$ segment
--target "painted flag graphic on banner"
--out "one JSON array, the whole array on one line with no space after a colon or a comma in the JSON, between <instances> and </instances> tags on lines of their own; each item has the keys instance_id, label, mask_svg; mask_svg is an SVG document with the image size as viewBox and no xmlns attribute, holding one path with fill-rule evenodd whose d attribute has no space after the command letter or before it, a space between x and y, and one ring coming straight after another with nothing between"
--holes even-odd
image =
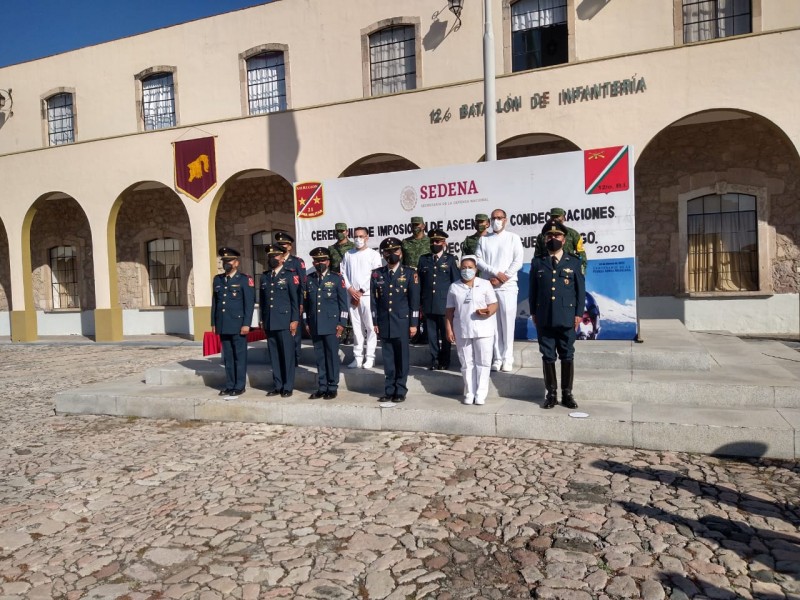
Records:
<instances>
[{"instance_id":1,"label":"painted flag graphic on banner","mask_svg":"<svg viewBox=\"0 0 800 600\"><path fill-rule=\"evenodd\" d=\"M602 194L614 192L625 191L630 188L629 165L629 146L618 146L584 151L585 190L587 194Z\"/></svg>"},{"instance_id":2,"label":"painted flag graphic on banner","mask_svg":"<svg viewBox=\"0 0 800 600\"><path fill-rule=\"evenodd\" d=\"M295 184L295 209L297 218L302 219L309 219L318 217L324 215L323 187L321 182L304 182Z\"/></svg>"},{"instance_id":3,"label":"painted flag graphic on banner","mask_svg":"<svg viewBox=\"0 0 800 600\"><path fill-rule=\"evenodd\" d=\"M175 187L194 200L198 202L217 184L215 148L215 141L213 137L208 137L183 141L174 142Z\"/></svg>"}]
</instances>

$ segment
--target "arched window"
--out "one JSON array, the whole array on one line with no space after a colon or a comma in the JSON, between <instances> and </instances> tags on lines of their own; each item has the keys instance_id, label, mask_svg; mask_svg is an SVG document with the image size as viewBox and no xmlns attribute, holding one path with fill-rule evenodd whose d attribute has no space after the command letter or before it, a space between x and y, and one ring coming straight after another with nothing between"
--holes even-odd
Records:
<instances>
[{"instance_id":1,"label":"arched window","mask_svg":"<svg viewBox=\"0 0 800 600\"><path fill-rule=\"evenodd\" d=\"M254 115L282 111L287 109L286 76L284 53L280 51L270 51L255 55L247 59L246 63L247 75L247 87L249 114Z\"/></svg>"},{"instance_id":2,"label":"arched window","mask_svg":"<svg viewBox=\"0 0 800 600\"><path fill-rule=\"evenodd\" d=\"M371 95L375 96L399 92L416 88L417 76L415 25L396 25L381 29L369 35L369 50Z\"/></svg>"},{"instance_id":3,"label":"arched window","mask_svg":"<svg viewBox=\"0 0 800 600\"><path fill-rule=\"evenodd\" d=\"M52 305L53 309L80 308L77 257L76 247L72 246L58 246L49 249L49 258L51 274Z\"/></svg>"},{"instance_id":4,"label":"arched window","mask_svg":"<svg viewBox=\"0 0 800 600\"><path fill-rule=\"evenodd\" d=\"M519 0L511 5L511 32L512 68L514 72L567 63L568 55L567 0Z\"/></svg>"},{"instance_id":5,"label":"arched window","mask_svg":"<svg viewBox=\"0 0 800 600\"><path fill-rule=\"evenodd\" d=\"M73 95L70 93L60 93L50 97L46 101L47 124L49 145L54 146L64 144L73 143L75 139L74 133Z\"/></svg>"},{"instance_id":6,"label":"arched window","mask_svg":"<svg viewBox=\"0 0 800 600\"><path fill-rule=\"evenodd\" d=\"M759 271L756 196L736 193L727 193L719 195L706 195L687 201L688 275L688 292L741 291L755 291L759 289Z\"/></svg>"},{"instance_id":7,"label":"arched window","mask_svg":"<svg viewBox=\"0 0 800 600\"><path fill-rule=\"evenodd\" d=\"M251 236L253 263L253 274L256 287L258 287L261 274L267 269L267 259L265 246L272 243L272 232L260 231Z\"/></svg>"},{"instance_id":8,"label":"arched window","mask_svg":"<svg viewBox=\"0 0 800 600\"><path fill-rule=\"evenodd\" d=\"M151 306L181 306L180 286L181 282L181 244L180 240L168 238L149 241L147 246L148 274Z\"/></svg>"}]
</instances>

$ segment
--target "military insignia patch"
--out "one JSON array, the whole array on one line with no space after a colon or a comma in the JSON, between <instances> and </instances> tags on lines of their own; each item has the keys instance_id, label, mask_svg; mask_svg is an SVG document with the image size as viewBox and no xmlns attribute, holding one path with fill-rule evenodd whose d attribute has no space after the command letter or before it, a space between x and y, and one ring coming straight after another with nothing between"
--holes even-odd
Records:
<instances>
[{"instance_id":1,"label":"military insignia patch","mask_svg":"<svg viewBox=\"0 0 800 600\"><path fill-rule=\"evenodd\" d=\"M327 281L323 283L323 286L326 288L332 288L334 285L335 284L331 281Z\"/></svg>"},{"instance_id":2,"label":"military insignia patch","mask_svg":"<svg viewBox=\"0 0 800 600\"><path fill-rule=\"evenodd\" d=\"M248 283L249 287L254 287L254 279L251 277L248 278Z\"/></svg>"},{"instance_id":3,"label":"military insignia patch","mask_svg":"<svg viewBox=\"0 0 800 600\"><path fill-rule=\"evenodd\" d=\"M564 280L565 285L569 285L570 281L568 278Z\"/></svg>"},{"instance_id":4,"label":"military insignia patch","mask_svg":"<svg viewBox=\"0 0 800 600\"><path fill-rule=\"evenodd\" d=\"M293 278L293 282L295 285L299 285L299 277L298 275L294 275Z\"/></svg>"},{"instance_id":5,"label":"military insignia patch","mask_svg":"<svg viewBox=\"0 0 800 600\"><path fill-rule=\"evenodd\" d=\"M418 273L417 275L416 271L413 276L414 283L417 284L419 283Z\"/></svg>"},{"instance_id":6,"label":"military insignia patch","mask_svg":"<svg viewBox=\"0 0 800 600\"><path fill-rule=\"evenodd\" d=\"M279 279L277 283L279 284L277 285L282 285L286 284L286 278L281 278L283 279Z\"/></svg>"},{"instance_id":7,"label":"military insignia patch","mask_svg":"<svg viewBox=\"0 0 800 600\"><path fill-rule=\"evenodd\" d=\"M562 270L566 273L573 273L573 270L569 268L565 268Z\"/></svg>"}]
</instances>

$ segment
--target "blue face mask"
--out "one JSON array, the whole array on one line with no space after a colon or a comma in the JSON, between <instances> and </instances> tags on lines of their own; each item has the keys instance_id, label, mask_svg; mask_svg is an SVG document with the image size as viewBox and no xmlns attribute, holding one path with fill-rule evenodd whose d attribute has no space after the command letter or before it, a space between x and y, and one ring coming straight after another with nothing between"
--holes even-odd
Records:
<instances>
[{"instance_id":1,"label":"blue face mask","mask_svg":"<svg viewBox=\"0 0 800 600\"><path fill-rule=\"evenodd\" d=\"M469 281L475 278L476 274L476 269L472 268L461 268L461 276L464 281Z\"/></svg>"}]
</instances>

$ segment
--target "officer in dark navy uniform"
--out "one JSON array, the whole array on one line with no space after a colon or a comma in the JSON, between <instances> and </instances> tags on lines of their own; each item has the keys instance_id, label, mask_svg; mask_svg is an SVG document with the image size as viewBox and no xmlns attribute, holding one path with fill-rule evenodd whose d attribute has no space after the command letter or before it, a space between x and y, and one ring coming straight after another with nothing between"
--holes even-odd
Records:
<instances>
[{"instance_id":1,"label":"officer in dark navy uniform","mask_svg":"<svg viewBox=\"0 0 800 600\"><path fill-rule=\"evenodd\" d=\"M383 240L380 245L380 251L388 264L372 271L370 290L372 300L371 309L375 331L381 340L383 365L385 376L385 393L378 401L404 402L408 391L406 385L409 368L409 339L416 333L419 322L420 290L418 275L414 269L400 264L402 253L402 243L399 239L391 237Z\"/></svg>"},{"instance_id":2,"label":"officer in dark navy uniform","mask_svg":"<svg viewBox=\"0 0 800 600\"><path fill-rule=\"evenodd\" d=\"M544 408L551 409L557 404L557 381L555 365L557 357L561 362L562 405L573 410L578 406L573 397L572 390L574 371L573 359L576 330L584 312L585 300L585 285L580 257L565 252L563 247L567 234L567 228L557 220L551 218L543 228L542 233L547 251L547 256L534 257L531 264L529 301L531 314L536 325L539 348L542 355L546 394Z\"/></svg>"},{"instance_id":3,"label":"officer in dark navy uniform","mask_svg":"<svg viewBox=\"0 0 800 600\"><path fill-rule=\"evenodd\" d=\"M223 360L225 365L226 383L224 389L218 393L222 396L239 396L245 392L247 363L247 336L249 332L254 310L255 294L253 278L238 271L240 253L232 248L223 247L217 252L222 260L224 273L216 275L212 283L213 291L212 295L211 318L212 331L220 336Z\"/></svg>"},{"instance_id":4,"label":"officer in dark navy uniform","mask_svg":"<svg viewBox=\"0 0 800 600\"><path fill-rule=\"evenodd\" d=\"M301 287L300 276L294 271L290 271L284 268L285 255L281 248L269 244L265 248L269 269L263 273L260 281L259 300L261 315L261 325L267 337L274 384L274 389L266 395L288 397L292 395L295 376L295 347L294 336L299 325L299 295L298 291Z\"/></svg>"},{"instance_id":5,"label":"officer in dark navy uniform","mask_svg":"<svg viewBox=\"0 0 800 600\"><path fill-rule=\"evenodd\" d=\"M331 251L324 247L318 247L310 251L315 271L309 275L305 294L306 326L313 343L318 371L318 390L310 395L310 399L324 398L333 400L337 395L340 370L339 351L339 339L345 327L349 315L348 304L348 296L344 280L341 275L331 272Z\"/></svg>"},{"instance_id":6,"label":"officer in dark navy uniform","mask_svg":"<svg viewBox=\"0 0 800 600\"><path fill-rule=\"evenodd\" d=\"M457 257L447 252L447 233L440 229L434 229L428 232L432 252L421 256L418 263L417 270L419 276L421 293L421 306L432 359L430 370L439 369L448 369L450 365L451 344L447 338L445 319L447 294L451 283L460 280L460 270Z\"/></svg>"},{"instance_id":7,"label":"officer in dark navy uniform","mask_svg":"<svg viewBox=\"0 0 800 600\"><path fill-rule=\"evenodd\" d=\"M299 311L302 318L304 312L303 307L305 289L307 282L307 275L306 266L303 259L291 254L294 242L294 238L286 232L280 231L275 233L273 240L276 247L282 250L285 256L284 269L295 272L299 277L300 283L300 287L298 291L299 297ZM302 334L303 324L301 320L295 335L295 366L299 365L301 350Z\"/></svg>"}]
</instances>

